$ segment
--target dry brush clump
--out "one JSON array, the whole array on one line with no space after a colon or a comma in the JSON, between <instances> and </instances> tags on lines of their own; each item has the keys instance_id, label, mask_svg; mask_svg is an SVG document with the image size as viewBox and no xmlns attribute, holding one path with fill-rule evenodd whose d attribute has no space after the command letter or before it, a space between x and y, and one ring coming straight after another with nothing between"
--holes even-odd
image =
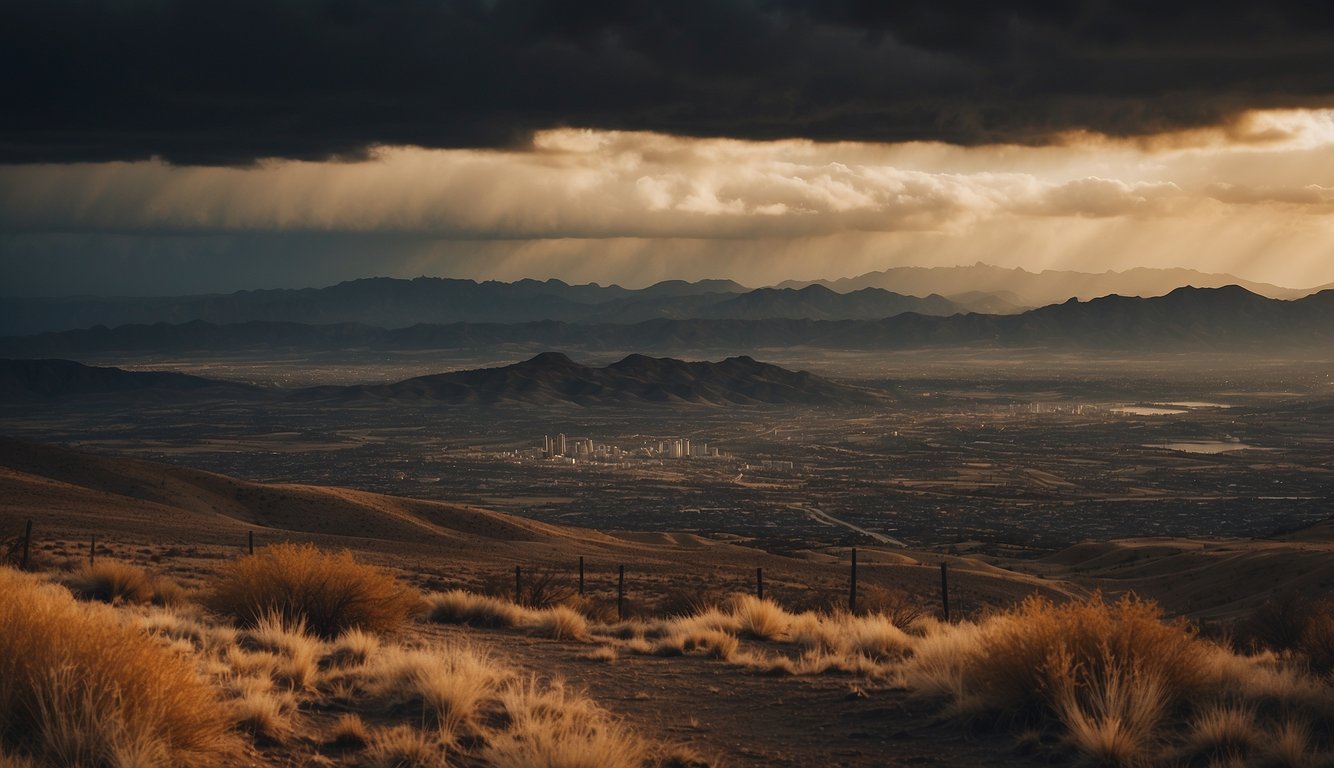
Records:
<instances>
[{"instance_id":1,"label":"dry brush clump","mask_svg":"<svg viewBox=\"0 0 1334 768\"><path fill-rule=\"evenodd\" d=\"M113 609L78 604L66 590L0 567L0 752L45 765L211 766L226 763L236 745L229 736L227 711L212 689L198 673L192 660L171 650L126 621Z\"/></svg>"},{"instance_id":2,"label":"dry brush clump","mask_svg":"<svg viewBox=\"0 0 1334 768\"><path fill-rule=\"evenodd\" d=\"M144 569L128 563L104 560L84 567L65 576L62 581L77 598L117 604L124 603L146 603L152 600L155 594L153 579Z\"/></svg>"},{"instance_id":3,"label":"dry brush clump","mask_svg":"<svg viewBox=\"0 0 1334 768\"><path fill-rule=\"evenodd\" d=\"M211 609L232 617L244 626L253 626L266 616L277 615L289 623L302 622L319 637L331 638L348 629L359 628L379 632L399 627L419 605L419 596L382 569L359 562L347 550L334 554L325 553L311 545L279 544L225 565L218 581L203 597L204 604Z\"/></svg>"},{"instance_id":4,"label":"dry brush clump","mask_svg":"<svg viewBox=\"0 0 1334 768\"><path fill-rule=\"evenodd\" d=\"M461 624L478 627L497 628L510 628L518 626L528 618L529 611L513 602L492 596L476 594L457 589L425 596L426 619L436 623L451 624Z\"/></svg>"},{"instance_id":5,"label":"dry brush clump","mask_svg":"<svg viewBox=\"0 0 1334 768\"><path fill-rule=\"evenodd\" d=\"M1102 766L1131 766L1165 764L1202 765L1226 761L1248 765L1316 765L1333 734L1324 737L1324 747L1311 737L1311 723L1327 722L1334 713L1334 694L1329 685L1282 664L1274 654L1244 657L1200 639L1185 622L1164 620L1156 605L1130 596L1109 604L1098 596L1060 606L1032 597L1013 610L974 624L945 625L926 622L920 636L911 637L912 653L902 665L903 679L910 688L950 699L954 713L995 718L1031 730L1055 729L1085 763Z\"/></svg>"}]
</instances>

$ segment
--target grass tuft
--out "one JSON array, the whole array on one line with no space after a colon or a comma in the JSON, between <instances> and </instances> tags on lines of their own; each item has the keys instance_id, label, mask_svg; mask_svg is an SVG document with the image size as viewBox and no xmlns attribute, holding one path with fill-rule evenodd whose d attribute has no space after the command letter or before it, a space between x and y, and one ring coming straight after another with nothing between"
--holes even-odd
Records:
<instances>
[{"instance_id":1,"label":"grass tuft","mask_svg":"<svg viewBox=\"0 0 1334 768\"><path fill-rule=\"evenodd\" d=\"M430 622L446 624L463 624L476 627L499 628L511 628L523 623L528 611L514 603L493 597L471 593L464 590L451 590L447 592L428 595L425 599L427 608L426 617Z\"/></svg>"},{"instance_id":2,"label":"grass tuft","mask_svg":"<svg viewBox=\"0 0 1334 768\"><path fill-rule=\"evenodd\" d=\"M781 606L770 600L762 600L750 595L738 595L732 600L731 615L736 621L742 636L759 640L776 640L786 635L792 618Z\"/></svg>"},{"instance_id":3,"label":"grass tuft","mask_svg":"<svg viewBox=\"0 0 1334 768\"><path fill-rule=\"evenodd\" d=\"M360 764L368 768L446 768L446 748L439 738L404 725L378 731L373 734Z\"/></svg>"},{"instance_id":4,"label":"grass tuft","mask_svg":"<svg viewBox=\"0 0 1334 768\"><path fill-rule=\"evenodd\" d=\"M381 569L358 562L348 551L328 555L311 545L279 544L227 564L219 581L204 597L204 604L214 610L234 618L244 626L253 626L267 615L278 614L287 623L304 622L310 631L324 638L333 638L347 629L356 628L379 632L399 627L418 604L418 596Z\"/></svg>"},{"instance_id":5,"label":"grass tuft","mask_svg":"<svg viewBox=\"0 0 1334 768\"><path fill-rule=\"evenodd\" d=\"M512 682L501 691L500 700L512 724L488 744L482 756L485 763L496 768L640 768L648 756L646 745L586 698L570 692L561 681L543 681L535 678Z\"/></svg>"},{"instance_id":6,"label":"grass tuft","mask_svg":"<svg viewBox=\"0 0 1334 768\"><path fill-rule=\"evenodd\" d=\"M572 609L564 606L556 606L536 613L533 619L533 633L538 636L558 640L586 640L589 635L588 621L584 616Z\"/></svg>"},{"instance_id":7,"label":"grass tuft","mask_svg":"<svg viewBox=\"0 0 1334 768\"><path fill-rule=\"evenodd\" d=\"M80 599L116 604L129 603L147 603L154 598L153 581L143 569L128 563L105 560L93 565L88 565L65 577L64 582L73 594Z\"/></svg>"}]
</instances>

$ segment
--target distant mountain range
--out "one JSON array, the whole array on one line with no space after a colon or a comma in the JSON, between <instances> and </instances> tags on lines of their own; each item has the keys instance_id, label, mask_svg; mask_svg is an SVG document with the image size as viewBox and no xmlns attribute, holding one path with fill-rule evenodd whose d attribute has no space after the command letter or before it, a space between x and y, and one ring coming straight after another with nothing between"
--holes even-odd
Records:
<instances>
[{"instance_id":1,"label":"distant mountain range","mask_svg":"<svg viewBox=\"0 0 1334 768\"><path fill-rule=\"evenodd\" d=\"M878 320L736 319L653 320L634 324L543 322L502 324L460 323L385 329L356 324L316 325L263 322L221 325L200 322L103 328L0 339L0 355L12 357L78 357L116 353L224 352L242 350L352 351L509 348L514 350L563 349L595 351L651 351L662 354L703 351L760 354L766 349L793 347L858 350L905 349L957 346L1029 347L1064 349L1248 351L1295 351L1334 348L1334 289L1291 301L1268 299L1236 286L1212 289L1183 288L1156 298L1109 296L1085 302L1073 300L1014 315L956 315L945 317L906 313Z\"/></svg>"},{"instance_id":2,"label":"distant mountain range","mask_svg":"<svg viewBox=\"0 0 1334 768\"><path fill-rule=\"evenodd\" d=\"M67 360L0 360L0 396L17 401L73 396L187 392L221 394L239 398L284 398L308 402L367 400L419 401L480 405L520 404L545 406L570 404L588 407L685 404L718 406L788 404L827 406L871 405L889 401L887 395L826 380L807 372L793 371L739 356L718 362L692 362L634 354L601 369L580 365L562 353L546 352L522 362L502 367L436 374L383 385L325 386L282 392L221 382L177 373L128 371L116 368L87 366Z\"/></svg>"},{"instance_id":3,"label":"distant mountain range","mask_svg":"<svg viewBox=\"0 0 1334 768\"><path fill-rule=\"evenodd\" d=\"M797 289L748 289L731 281L665 282L634 291L616 286L570 285L558 280L507 283L431 278L404 279L375 278L347 282L321 289L246 291L225 295L147 298L11 298L0 302L0 334L23 334L125 324L180 323L198 320L220 324L261 321L314 324L355 323L387 328L458 322L518 323L547 320L587 323L632 323L655 319L761 319L784 318L827 319L874 319L907 312L941 315L977 310L1012 311L1017 308L998 298L978 295L972 301L958 302L934 295L920 298L873 288L842 295L820 285Z\"/></svg>"},{"instance_id":4,"label":"distant mountain range","mask_svg":"<svg viewBox=\"0 0 1334 768\"><path fill-rule=\"evenodd\" d=\"M1159 296L1181 286L1208 287L1239 285L1268 298L1297 299L1312 292L1244 281L1232 276L1177 269L1139 269L1098 274L1048 271L1034 273L979 264L969 267L892 269L834 281L783 284L776 287L751 289L729 280L665 281L639 290L593 284L571 285L559 280L502 282L431 278L368 278L322 288L243 291L225 295L135 298L7 298L0 302L0 335L22 335L92 327L200 321L223 325L250 322L287 322L307 324L354 323L393 330L420 324L564 322L589 325L632 324L653 320L878 320L906 313L935 316L970 313L1010 314L1075 298L1085 300L1108 295Z\"/></svg>"},{"instance_id":5,"label":"distant mountain range","mask_svg":"<svg viewBox=\"0 0 1334 768\"><path fill-rule=\"evenodd\" d=\"M1098 273L1049 270L1033 273L1020 268L1003 268L979 263L971 266L925 268L921 267L899 267L836 280L786 281L776 287L800 289L813 285L821 285L840 293L876 288L912 295L940 294L967 303L969 292L979 291L1021 307L1040 307L1074 298L1084 300L1113 295L1147 297L1162 296L1180 287L1213 288L1236 285L1263 296L1281 299L1296 299L1322 290L1334 288L1334 284L1305 289L1295 289L1245 280L1229 274L1207 273L1181 268L1144 268Z\"/></svg>"}]
</instances>

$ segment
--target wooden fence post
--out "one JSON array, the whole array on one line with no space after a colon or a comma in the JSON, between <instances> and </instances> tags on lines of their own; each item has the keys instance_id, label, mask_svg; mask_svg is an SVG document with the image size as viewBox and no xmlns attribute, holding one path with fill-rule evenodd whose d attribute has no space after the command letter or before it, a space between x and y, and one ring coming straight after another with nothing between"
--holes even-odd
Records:
<instances>
[{"instance_id":1,"label":"wooden fence post","mask_svg":"<svg viewBox=\"0 0 1334 768\"><path fill-rule=\"evenodd\" d=\"M584 556L580 556L578 564L578 594L582 597L585 593L585 567Z\"/></svg>"},{"instance_id":2,"label":"wooden fence post","mask_svg":"<svg viewBox=\"0 0 1334 768\"><path fill-rule=\"evenodd\" d=\"M762 567L756 567L756 591L757 599L762 600L764 599L764 594L763 571Z\"/></svg>"},{"instance_id":3,"label":"wooden fence post","mask_svg":"<svg viewBox=\"0 0 1334 768\"><path fill-rule=\"evenodd\" d=\"M514 602L521 605L522 593L521 566L515 565L515 583Z\"/></svg>"},{"instance_id":4,"label":"wooden fence post","mask_svg":"<svg viewBox=\"0 0 1334 768\"><path fill-rule=\"evenodd\" d=\"M947 563L943 560L940 564L941 586L941 593L943 612L943 618L946 623L950 622L951 616L948 587L948 576Z\"/></svg>"},{"instance_id":5,"label":"wooden fence post","mask_svg":"<svg viewBox=\"0 0 1334 768\"><path fill-rule=\"evenodd\" d=\"M22 553L21 566L21 570L27 570L29 566L32 529L32 520L26 522Z\"/></svg>"},{"instance_id":6,"label":"wooden fence post","mask_svg":"<svg viewBox=\"0 0 1334 768\"><path fill-rule=\"evenodd\" d=\"M851 551L851 564L849 594L849 612L855 614L856 610L857 594L857 550L854 546Z\"/></svg>"},{"instance_id":7,"label":"wooden fence post","mask_svg":"<svg viewBox=\"0 0 1334 768\"><path fill-rule=\"evenodd\" d=\"M92 534L90 543L89 556L89 565L91 566L95 563L96 543L96 535Z\"/></svg>"},{"instance_id":8,"label":"wooden fence post","mask_svg":"<svg viewBox=\"0 0 1334 768\"><path fill-rule=\"evenodd\" d=\"M618 619L624 622L625 616L624 590L625 588L625 565L619 565L617 599Z\"/></svg>"},{"instance_id":9,"label":"wooden fence post","mask_svg":"<svg viewBox=\"0 0 1334 768\"><path fill-rule=\"evenodd\" d=\"M249 555L254 555L254 533L251 529L248 533L248 551Z\"/></svg>"}]
</instances>

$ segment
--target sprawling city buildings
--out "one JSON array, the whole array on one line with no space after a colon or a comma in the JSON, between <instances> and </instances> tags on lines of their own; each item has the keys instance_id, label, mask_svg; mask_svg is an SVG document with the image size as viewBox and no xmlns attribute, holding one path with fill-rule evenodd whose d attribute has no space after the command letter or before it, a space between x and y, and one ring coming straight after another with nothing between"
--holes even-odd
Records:
<instances>
[{"instance_id":1,"label":"sprawling city buildings","mask_svg":"<svg viewBox=\"0 0 1334 768\"><path fill-rule=\"evenodd\" d=\"M563 432L553 436L544 434L540 455L530 455L530 458L539 458L552 460L617 462L632 458L671 459L710 458L722 458L724 454L704 441L693 440L689 438L677 438L647 441L633 448L623 448L618 445L595 442L593 438L569 438Z\"/></svg>"}]
</instances>

